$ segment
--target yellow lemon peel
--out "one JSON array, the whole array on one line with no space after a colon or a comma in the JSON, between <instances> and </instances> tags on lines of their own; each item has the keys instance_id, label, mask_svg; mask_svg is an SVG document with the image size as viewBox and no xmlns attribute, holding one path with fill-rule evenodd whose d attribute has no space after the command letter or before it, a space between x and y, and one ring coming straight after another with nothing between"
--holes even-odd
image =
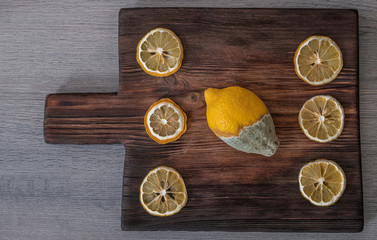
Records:
<instances>
[{"instance_id":1,"label":"yellow lemon peel","mask_svg":"<svg viewBox=\"0 0 377 240\"><path fill-rule=\"evenodd\" d=\"M208 88L204 93L207 104L213 107L207 109L207 119L209 127L211 128L218 137L225 137L238 136L244 127L252 125L260 120L264 115L268 114L268 109L260 98L252 92L244 88L236 86L234 86L223 89ZM227 116L227 118L220 118L217 116Z\"/></svg>"},{"instance_id":2,"label":"yellow lemon peel","mask_svg":"<svg viewBox=\"0 0 377 240\"><path fill-rule=\"evenodd\" d=\"M210 88L205 90L204 94L207 105L207 111L206 113L208 125L215 134L218 137L230 146L240 151L248 153L256 153L266 156L270 156L274 155L279 145L279 141L275 133L275 127L271 116L267 108L261 99L251 91L238 86L233 86L222 89L218 89Z\"/></svg>"}]
</instances>

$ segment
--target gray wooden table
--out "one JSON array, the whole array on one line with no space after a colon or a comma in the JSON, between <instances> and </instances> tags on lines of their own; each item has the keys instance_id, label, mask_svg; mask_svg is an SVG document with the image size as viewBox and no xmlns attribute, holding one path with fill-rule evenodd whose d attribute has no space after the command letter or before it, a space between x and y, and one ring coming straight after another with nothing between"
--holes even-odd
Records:
<instances>
[{"instance_id":1,"label":"gray wooden table","mask_svg":"<svg viewBox=\"0 0 377 240\"><path fill-rule=\"evenodd\" d=\"M377 1L328 1L322 0L312 4L297 0L293 1L278 1L268 0L257 2L235 0L179 2L159 1L64 1L34 1L0 0L0 183L0 239L167 239L214 239L228 239L232 238L257 239L377 239L377 166L374 162L377 156L376 120L377 114ZM49 93L64 92L115 92L118 87L118 56L117 52L118 10L124 7L148 7L253 7L274 8L280 7L299 8L354 8L359 10L360 42L360 95L362 158L364 197L365 227L363 232L355 234L291 233L239 233L217 232L122 232L120 228L121 200L121 191L124 155L123 145L53 145L45 144L43 138L43 113L45 96Z\"/></svg>"}]
</instances>

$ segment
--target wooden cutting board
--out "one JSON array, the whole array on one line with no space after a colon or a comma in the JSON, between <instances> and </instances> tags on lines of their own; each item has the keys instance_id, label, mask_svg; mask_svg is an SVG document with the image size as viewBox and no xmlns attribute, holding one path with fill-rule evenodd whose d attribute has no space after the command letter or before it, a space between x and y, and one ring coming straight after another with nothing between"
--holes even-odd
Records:
<instances>
[{"instance_id":1,"label":"wooden cutting board","mask_svg":"<svg viewBox=\"0 0 377 240\"><path fill-rule=\"evenodd\" d=\"M122 230L206 230L229 231L299 231L350 232L361 231L363 227L363 214L359 126L358 73L358 15L356 10L303 9L222 9L200 8L138 8L134 9L121 9L119 15L119 60L120 80L118 93L92 94L54 94L47 97L46 101L44 135L47 143L101 144L110 143L123 143L126 147L122 208ZM202 91L209 87L223 88L234 85L242 86L255 92L264 101L273 117L281 144L276 154L270 158L253 154L248 154L232 149L215 136L208 127L205 115L206 107ZM344 66L338 77L330 84L314 87L307 84L296 76L293 63L294 52L300 43L311 35L323 35L331 37L343 51ZM187 186L189 198L187 205L179 214L162 218L149 215L142 207L139 201L139 187L145 175L152 169L161 165L173 167L181 173ZM173 30L182 41L185 55L181 69L171 76L160 78L148 75L142 71L136 60L136 47L140 39L149 31L159 26ZM335 160L343 169L347 178L347 188L342 198L335 205L328 207L315 207L301 196L298 186L298 174L302 165L319 158ZM300 129L297 118L300 109L306 100L318 94L330 94L341 102L345 111L345 126L342 135L331 143L322 144L309 140ZM188 130L179 140L165 145L159 145L147 136L143 124L144 113L152 103L164 97L170 98L180 105L188 116Z\"/></svg>"}]
</instances>

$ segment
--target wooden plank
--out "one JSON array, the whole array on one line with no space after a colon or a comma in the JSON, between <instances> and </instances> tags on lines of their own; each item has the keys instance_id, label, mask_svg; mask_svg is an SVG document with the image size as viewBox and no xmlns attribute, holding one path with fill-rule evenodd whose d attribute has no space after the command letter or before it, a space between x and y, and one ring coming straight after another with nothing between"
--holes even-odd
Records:
<instances>
[{"instance_id":1,"label":"wooden plank","mask_svg":"<svg viewBox=\"0 0 377 240\"><path fill-rule=\"evenodd\" d=\"M139 127L125 141L127 149L124 172L122 215L122 226L124 230L214 230L249 231L360 231L363 226L358 111L358 45L357 12L351 10L233 9L187 9L177 8L145 9L122 9L119 16L119 49L121 78L119 94L138 99L151 99L144 109L159 98L168 97L177 102L189 116L187 133L177 141L163 146L157 144L145 134L140 116ZM228 147L211 132L206 124L203 91L209 87L221 88L234 85L243 86L257 93L265 102L274 118L277 134L282 143L276 154L270 158L239 152ZM293 55L299 43L308 37L316 34L327 35L336 41L343 51L344 67L337 79L330 84L319 87L309 86L297 77L293 68ZM185 179L189 196L187 206L177 215L167 218L152 217L144 211L138 200L140 183L147 172L160 164L176 168ZM303 164L318 158L327 158L337 161L343 168L347 176L348 183L346 192L340 201L332 207L321 208L310 205L299 193L297 179L298 171ZM145 74L137 64L135 57L137 44L144 34L157 27L163 27L173 30L182 40L185 52L184 63L178 72L168 77L158 78ZM298 126L297 115L303 103L311 97L319 94L329 94L338 99L344 107L346 116L343 134L336 141L326 144L313 142L306 138Z\"/></svg>"},{"instance_id":2,"label":"wooden plank","mask_svg":"<svg viewBox=\"0 0 377 240\"><path fill-rule=\"evenodd\" d=\"M115 93L100 94L77 93L75 94L52 94L47 96L45 109L44 132L45 141L49 143L80 144L106 144L121 143L123 139L127 137L135 131L135 124L137 127L141 117L144 113L146 109L137 107L144 101L138 99L126 98Z\"/></svg>"}]
</instances>

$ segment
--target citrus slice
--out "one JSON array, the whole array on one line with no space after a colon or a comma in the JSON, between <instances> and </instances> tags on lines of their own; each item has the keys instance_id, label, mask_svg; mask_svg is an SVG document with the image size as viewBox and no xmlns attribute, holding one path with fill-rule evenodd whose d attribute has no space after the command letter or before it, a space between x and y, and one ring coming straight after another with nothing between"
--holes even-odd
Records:
<instances>
[{"instance_id":1,"label":"citrus slice","mask_svg":"<svg viewBox=\"0 0 377 240\"><path fill-rule=\"evenodd\" d=\"M151 105L144 117L144 124L146 131L151 138L160 144L165 144L176 140L182 135L186 132L187 126L186 119L187 121L187 116L183 111L176 103L171 100L167 98L163 98Z\"/></svg>"},{"instance_id":2,"label":"citrus slice","mask_svg":"<svg viewBox=\"0 0 377 240\"><path fill-rule=\"evenodd\" d=\"M334 41L328 37L324 36L311 36L301 43L297 49L294 58L295 71L299 78L311 85L322 85L330 82L335 79L341 70L343 65L342 53L340 49Z\"/></svg>"},{"instance_id":3,"label":"citrus slice","mask_svg":"<svg viewBox=\"0 0 377 240\"><path fill-rule=\"evenodd\" d=\"M177 213L185 206L188 197L184 181L180 174L174 169L169 167L164 166L160 166L150 171L144 179L140 187L140 200L141 204L146 211L152 215L157 216L169 216L173 215Z\"/></svg>"},{"instance_id":4,"label":"citrus slice","mask_svg":"<svg viewBox=\"0 0 377 240\"><path fill-rule=\"evenodd\" d=\"M344 173L342 169L338 164L333 161L328 160L324 159L318 159L318 160L310 162L304 165L301 169L299 175L299 187L302 195L313 204L317 206L329 206L333 204L339 200L343 193L346 187L346 178Z\"/></svg>"},{"instance_id":5,"label":"citrus slice","mask_svg":"<svg viewBox=\"0 0 377 240\"><path fill-rule=\"evenodd\" d=\"M161 77L167 76L172 74L177 71L180 67L182 63L183 57L183 48L180 40L175 33L170 30L162 28L157 28L147 33L139 42L137 48L137 61L143 70L147 73L154 76Z\"/></svg>"},{"instance_id":6,"label":"citrus slice","mask_svg":"<svg viewBox=\"0 0 377 240\"><path fill-rule=\"evenodd\" d=\"M299 123L301 128L306 136L310 139L319 142L324 143L329 142L339 137L343 130L344 122L344 112L342 107L340 103L334 98L330 96L319 95L312 98L305 102L299 113Z\"/></svg>"}]
</instances>

